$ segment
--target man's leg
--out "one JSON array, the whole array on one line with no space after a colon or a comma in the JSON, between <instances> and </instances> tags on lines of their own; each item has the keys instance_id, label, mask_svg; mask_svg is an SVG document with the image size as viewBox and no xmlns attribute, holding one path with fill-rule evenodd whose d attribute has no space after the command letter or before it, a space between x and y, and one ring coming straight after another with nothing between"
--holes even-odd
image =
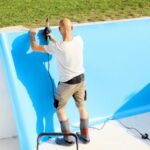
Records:
<instances>
[{"instance_id":1,"label":"man's leg","mask_svg":"<svg viewBox=\"0 0 150 150\"><path fill-rule=\"evenodd\" d=\"M89 123L88 114L86 110L85 106L80 107L82 108L78 107L79 108L80 116L80 135L78 132L77 135L82 142L85 143L85 144L90 142L89 131L89 127L88 129Z\"/></svg>"},{"instance_id":2,"label":"man's leg","mask_svg":"<svg viewBox=\"0 0 150 150\"><path fill-rule=\"evenodd\" d=\"M70 128L69 121L65 112L64 108L60 109L57 109L57 114L60 124L62 133L67 133L65 134L71 133ZM70 142L70 144L73 144L74 142L71 136L64 136L64 140ZM58 141L57 142L59 145Z\"/></svg>"},{"instance_id":3,"label":"man's leg","mask_svg":"<svg viewBox=\"0 0 150 150\"><path fill-rule=\"evenodd\" d=\"M61 83L58 86L58 87L55 97L54 105L56 109L57 114L60 124L62 133L68 134L69 132L70 134L70 128L69 121L65 112L65 107L68 101L72 94L72 87L68 85ZM74 143L74 139L73 141L72 137L68 136L64 136L64 138L58 138L56 139L56 143L62 145L70 145Z\"/></svg>"},{"instance_id":4,"label":"man's leg","mask_svg":"<svg viewBox=\"0 0 150 150\"><path fill-rule=\"evenodd\" d=\"M59 109L55 110L57 111L57 114L59 121L64 121L68 119L66 113L65 114L65 109L63 108L64 109Z\"/></svg>"},{"instance_id":5,"label":"man's leg","mask_svg":"<svg viewBox=\"0 0 150 150\"><path fill-rule=\"evenodd\" d=\"M90 141L89 135L89 131L88 126L89 122L88 117L89 119L88 115L85 105L86 95L86 91L85 82L82 82L79 87L77 91L75 92L73 96L76 102L76 104L78 108L80 115L80 133L77 133L78 136L80 140L84 143L89 143Z\"/></svg>"},{"instance_id":6,"label":"man's leg","mask_svg":"<svg viewBox=\"0 0 150 150\"><path fill-rule=\"evenodd\" d=\"M80 118L83 119L88 119L88 115L87 111L85 107L85 105L81 106L78 106L78 109L80 114Z\"/></svg>"}]
</instances>

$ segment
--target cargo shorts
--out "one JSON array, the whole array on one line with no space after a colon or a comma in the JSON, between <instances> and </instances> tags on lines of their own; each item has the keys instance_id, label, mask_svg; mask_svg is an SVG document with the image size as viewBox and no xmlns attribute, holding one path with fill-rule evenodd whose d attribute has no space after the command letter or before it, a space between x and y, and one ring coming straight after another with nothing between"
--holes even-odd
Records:
<instances>
[{"instance_id":1,"label":"cargo shorts","mask_svg":"<svg viewBox=\"0 0 150 150\"><path fill-rule=\"evenodd\" d=\"M83 107L86 99L86 85L85 80L79 83L75 84L68 84L63 82L59 82L57 90L55 95L54 106L57 110L62 109L64 109L68 101L71 97L72 95L75 101L76 105L78 108Z\"/></svg>"}]
</instances>

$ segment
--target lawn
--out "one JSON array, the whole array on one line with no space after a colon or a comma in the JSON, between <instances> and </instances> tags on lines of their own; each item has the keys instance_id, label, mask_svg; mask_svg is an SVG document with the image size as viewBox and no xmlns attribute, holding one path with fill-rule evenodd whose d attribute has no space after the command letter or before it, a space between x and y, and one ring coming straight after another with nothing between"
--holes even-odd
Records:
<instances>
[{"instance_id":1,"label":"lawn","mask_svg":"<svg viewBox=\"0 0 150 150\"><path fill-rule=\"evenodd\" d=\"M51 25L57 25L59 20L64 17L68 17L69 18L74 22L79 22L77 23L86 22L90 22L99 21L110 20L128 18L132 18L146 16L150 16L150 0L0 0L0 27L10 26L17 25L22 25L28 27L40 27L44 25L45 19L47 17L49 17L51 21Z\"/></svg>"}]
</instances>

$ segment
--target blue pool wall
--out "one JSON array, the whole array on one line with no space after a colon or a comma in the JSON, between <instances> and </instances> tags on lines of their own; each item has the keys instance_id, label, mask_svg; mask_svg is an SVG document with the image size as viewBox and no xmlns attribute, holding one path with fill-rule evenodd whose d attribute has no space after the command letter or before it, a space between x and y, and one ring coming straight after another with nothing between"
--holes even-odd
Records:
<instances>
[{"instance_id":1,"label":"blue pool wall","mask_svg":"<svg viewBox=\"0 0 150 150\"><path fill-rule=\"evenodd\" d=\"M137 20L118 22L98 23L86 25L78 25L74 27L73 34L76 35L81 35L84 41L84 59L88 98L86 104L89 114L91 125L105 121L107 119L117 119L150 111L150 71L149 67L150 61L149 56L150 58L150 19L140 19ZM59 80L54 56L43 53L33 52L30 46L29 31L24 31L22 32L6 32L0 33L0 55L5 72L15 118L21 147L21 150L35 150L36 146L36 139L38 134L42 132L51 132L59 130L59 123L53 105L54 94ZM79 115L72 98L71 99L66 109L71 124L79 123ZM55 36L61 40L58 28L53 28L52 31ZM37 36L37 40L41 45L43 43L40 30ZM49 64L49 73L48 70L48 62Z\"/></svg>"}]
</instances>

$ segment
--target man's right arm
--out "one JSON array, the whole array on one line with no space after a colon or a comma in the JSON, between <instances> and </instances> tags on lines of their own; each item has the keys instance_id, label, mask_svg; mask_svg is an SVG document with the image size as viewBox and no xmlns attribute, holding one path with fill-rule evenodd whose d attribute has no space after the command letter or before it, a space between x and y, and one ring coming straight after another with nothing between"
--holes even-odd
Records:
<instances>
[{"instance_id":1,"label":"man's right arm","mask_svg":"<svg viewBox=\"0 0 150 150\"><path fill-rule=\"evenodd\" d=\"M36 31L36 29L32 29L30 32L30 41L32 50L40 52L48 52L45 50L45 46L43 45L39 45L36 41L35 37L37 29ZM49 34L50 38L52 42L56 43L59 41L51 34Z\"/></svg>"},{"instance_id":2,"label":"man's right arm","mask_svg":"<svg viewBox=\"0 0 150 150\"><path fill-rule=\"evenodd\" d=\"M49 34L50 38L50 40L54 43L60 42L51 34Z\"/></svg>"}]
</instances>

